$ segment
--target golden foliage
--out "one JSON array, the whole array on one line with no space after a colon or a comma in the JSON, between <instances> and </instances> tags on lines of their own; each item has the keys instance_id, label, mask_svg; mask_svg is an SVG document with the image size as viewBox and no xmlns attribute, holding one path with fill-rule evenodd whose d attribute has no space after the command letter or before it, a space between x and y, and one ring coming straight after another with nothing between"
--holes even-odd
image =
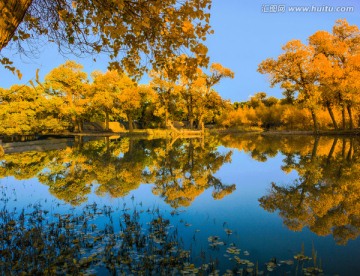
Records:
<instances>
[{"instance_id":1,"label":"golden foliage","mask_svg":"<svg viewBox=\"0 0 360 276\"><path fill-rule=\"evenodd\" d=\"M333 112L334 108L340 109L342 113L342 128L346 127L345 109L347 111L349 119L349 127L351 130L354 126L354 121L353 110L359 109L359 102L356 96L359 85L359 68L355 64L360 53L360 32L357 26L350 26L346 20L337 20L333 29L332 34L324 31L319 31L309 37L309 45L304 45L298 40L294 40L289 42L282 48L284 52L276 59L267 59L260 64L258 70L261 74L269 74L271 86L279 84L284 90L284 94L291 98L296 98L296 102L302 106L309 109L313 121L314 129L318 131L319 125L318 118L318 111L322 107L326 107L328 111L335 129L339 127Z\"/></svg>"},{"instance_id":2,"label":"golden foliage","mask_svg":"<svg viewBox=\"0 0 360 276\"><path fill-rule=\"evenodd\" d=\"M12 12L3 13L8 17L1 17L0 23L0 51L11 39L24 45L24 40L36 40L35 47L39 47L39 39L44 38L46 42L54 42L58 45L61 52L66 53L70 52L79 55L95 55L99 53L107 53L112 61L108 65L113 69L119 69L133 75L139 75L147 69L145 62L141 62L143 57L157 70L163 68L164 60L173 59L180 50L186 50L192 54L184 59L189 69L208 65L207 48L202 42L212 32L209 25L211 0L192 0L181 2L171 0L139 1L87 1L83 0L71 1L51 1L23 1L19 4L15 1L8 1L1 5L1 11L6 8Z\"/></svg>"}]
</instances>

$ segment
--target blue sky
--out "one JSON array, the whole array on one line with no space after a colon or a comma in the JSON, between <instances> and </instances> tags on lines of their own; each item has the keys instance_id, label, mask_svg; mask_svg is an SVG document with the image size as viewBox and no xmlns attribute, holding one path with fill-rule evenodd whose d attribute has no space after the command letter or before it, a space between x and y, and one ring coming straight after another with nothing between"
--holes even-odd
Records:
<instances>
[{"instance_id":1,"label":"blue sky","mask_svg":"<svg viewBox=\"0 0 360 276\"><path fill-rule=\"evenodd\" d=\"M244 101L257 92L263 91L272 96L281 97L281 92L279 88L270 88L268 83L267 76L259 74L256 70L259 63L266 58L278 56L281 52L281 46L291 39L299 39L305 42L308 37L318 30L324 30L331 31L332 27L337 19L347 19L350 24L360 25L360 0L308 0L304 1L294 0L213 0L211 15L211 24L215 32L206 42L209 49L210 62L219 62L235 71L235 79L224 79L216 88L222 97L236 101ZM53 68L63 63L67 59L74 59L85 66L85 70L89 73L97 69L105 71L107 64L107 57L97 57L97 63L92 61L92 57L79 59L72 56L63 57L58 53L55 45L49 44L42 48L37 58L30 59L25 57L13 56L12 58L23 73L23 78L20 82L12 73L0 67L0 86L6 88L18 83L25 83L34 77L36 69L40 67L40 77L42 78ZM349 6L354 7L354 12L291 12L287 9L293 6L339 7ZM270 5L285 5L285 12L262 12L270 9Z\"/></svg>"}]
</instances>

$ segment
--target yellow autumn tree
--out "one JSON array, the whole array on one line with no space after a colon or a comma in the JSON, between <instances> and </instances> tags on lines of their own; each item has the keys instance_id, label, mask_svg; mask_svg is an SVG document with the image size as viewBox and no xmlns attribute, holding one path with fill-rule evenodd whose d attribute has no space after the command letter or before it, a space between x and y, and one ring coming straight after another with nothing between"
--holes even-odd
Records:
<instances>
[{"instance_id":1,"label":"yellow autumn tree","mask_svg":"<svg viewBox=\"0 0 360 276\"><path fill-rule=\"evenodd\" d=\"M41 40L55 43L62 53L74 53L78 55L93 55L100 52L107 53L111 60L110 67L122 69L132 75L137 75L146 70L146 62L142 63L142 58L146 56L146 61L156 70L162 68L164 61L175 56L182 49L186 49L193 54L185 59L189 69L200 66L206 66L208 62L206 46L202 42L211 31L209 24L211 0L190 0L179 2L174 0L136 1L115 1L111 0L97 1L80 0L72 1L68 0L62 1L50 0L46 1L24 0L0 1L0 9L2 13L0 20L0 52L11 42L20 47L27 47L28 44L38 49ZM9 69L16 70L9 58L5 57L0 60ZM25 43L25 42L32 39L35 43Z\"/></svg>"},{"instance_id":2,"label":"yellow autumn tree","mask_svg":"<svg viewBox=\"0 0 360 276\"><path fill-rule=\"evenodd\" d=\"M183 74L181 75L180 82L182 87L181 91L182 99L185 103L190 128L193 128L194 122L195 120L199 129L204 127L204 120L208 119L213 121L215 116L220 114L219 110L223 109L225 104L218 93L212 88L224 78L234 78L234 73L228 68L224 67L219 63L213 63L210 67L210 74L206 74L202 69L198 68L196 74L189 77Z\"/></svg>"},{"instance_id":3,"label":"yellow autumn tree","mask_svg":"<svg viewBox=\"0 0 360 276\"><path fill-rule=\"evenodd\" d=\"M39 86L14 85L8 89L0 89L0 100L1 104L0 117L0 133L3 135L24 135L51 133L62 131L67 127L66 122L63 122L58 107L54 101L46 98L43 87Z\"/></svg>"},{"instance_id":4,"label":"yellow autumn tree","mask_svg":"<svg viewBox=\"0 0 360 276\"><path fill-rule=\"evenodd\" d=\"M289 42L284 46L282 48L284 52L276 60L271 58L264 61L259 65L258 71L263 74L269 74L270 78L270 82L272 87L278 84L289 93L297 95L297 102L307 109L311 112L315 132L318 131L317 110L319 109L321 100L318 79L318 74L313 65L314 55L314 51L313 47L304 45L298 40L294 40Z\"/></svg>"},{"instance_id":5,"label":"yellow autumn tree","mask_svg":"<svg viewBox=\"0 0 360 276\"><path fill-rule=\"evenodd\" d=\"M309 37L309 44L315 48L315 65L319 73L319 82L322 88L323 101L328 110L333 122L335 129L337 125L332 109L335 105L341 109L342 125L344 129L346 125L346 110L349 118L349 128L352 129L354 125L352 111L358 104L356 94L359 70L355 64L356 57L360 52L360 33L359 28L355 25L351 25L345 20L337 20L331 33L324 31L319 31Z\"/></svg>"},{"instance_id":6,"label":"yellow autumn tree","mask_svg":"<svg viewBox=\"0 0 360 276\"><path fill-rule=\"evenodd\" d=\"M140 107L140 101L141 99L137 85L126 75L115 70L105 72L103 73L96 71L92 73L93 82L91 86L91 93L89 106L95 113L100 112L104 113L105 121L105 127L108 131L109 127L110 115L114 118L127 117L130 131L133 131L133 122L134 114Z\"/></svg>"},{"instance_id":7,"label":"yellow autumn tree","mask_svg":"<svg viewBox=\"0 0 360 276\"><path fill-rule=\"evenodd\" d=\"M341 69L337 64L332 62L328 57L336 50L336 46L333 45L333 38L331 34L327 32L323 31L319 31L312 35L309 39L309 43L314 47L315 51L315 60L314 65L319 73L320 88L323 106L324 105L328 111L333 123L334 128L338 130L338 124L336 118L334 114L334 108L337 108L340 104L340 92L339 87L344 73Z\"/></svg>"},{"instance_id":8,"label":"yellow autumn tree","mask_svg":"<svg viewBox=\"0 0 360 276\"><path fill-rule=\"evenodd\" d=\"M69 118L74 128L75 132L81 132L83 128L83 122L86 117L87 107L88 101L86 97L89 91L88 86L87 74L82 71L83 66L73 61L65 61L67 62L50 71L48 75L45 76L45 82L46 92L59 101L59 106L61 106L61 113Z\"/></svg>"},{"instance_id":9,"label":"yellow autumn tree","mask_svg":"<svg viewBox=\"0 0 360 276\"><path fill-rule=\"evenodd\" d=\"M158 101L157 104L157 109L154 114L159 117L163 118L163 125L167 126L171 125L171 121L175 119L174 116L175 111L177 108L177 104L179 100L180 95L181 87L176 79L175 80L170 77L167 70L162 70L164 71L158 72L152 71L150 75L152 77L150 85L154 90L157 94Z\"/></svg>"}]
</instances>

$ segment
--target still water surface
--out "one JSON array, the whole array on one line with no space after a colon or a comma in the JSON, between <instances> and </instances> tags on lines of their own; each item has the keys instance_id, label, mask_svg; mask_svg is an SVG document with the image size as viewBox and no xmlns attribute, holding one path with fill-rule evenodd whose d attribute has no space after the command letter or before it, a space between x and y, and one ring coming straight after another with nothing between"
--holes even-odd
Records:
<instances>
[{"instance_id":1,"label":"still water surface","mask_svg":"<svg viewBox=\"0 0 360 276\"><path fill-rule=\"evenodd\" d=\"M229 135L221 137L206 137L202 139L150 140L127 138L75 138L18 143L3 143L5 154L2 158L0 169L1 210L28 210L39 204L43 210L51 210L46 216L50 222L56 214L76 214L94 202L99 206L110 206L116 212L126 209L130 213L135 209L142 213L140 221L144 227L154 217L153 209L167 218L184 248L190 251L189 261L198 267L206 263L215 263L219 273L239 273L242 268L245 275L254 273L276 275L303 273L302 267L315 267L321 269L325 275L360 275L360 148L360 140L356 138L313 137L309 136L297 137L260 136L250 135L234 136ZM87 272L106 275L110 271L100 264ZM103 214L93 222L100 228L104 226L108 218ZM308 256L312 260L299 262L298 253ZM183 273L197 272L184 269ZM238 263L246 259L251 263ZM115 232L120 231L119 226L115 226ZM241 250L232 252L229 248Z\"/></svg>"}]
</instances>

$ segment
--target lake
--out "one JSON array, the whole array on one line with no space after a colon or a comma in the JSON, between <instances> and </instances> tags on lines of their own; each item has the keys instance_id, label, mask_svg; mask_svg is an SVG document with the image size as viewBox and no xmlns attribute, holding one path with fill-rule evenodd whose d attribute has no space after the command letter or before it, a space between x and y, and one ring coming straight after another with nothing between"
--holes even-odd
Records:
<instances>
[{"instance_id":1,"label":"lake","mask_svg":"<svg viewBox=\"0 0 360 276\"><path fill-rule=\"evenodd\" d=\"M49 274L90 274L106 275L123 274L146 275L150 274L251 275L319 275L360 275L360 142L358 137L275 136L245 134L241 135L206 136L202 139L149 139L122 137L73 137L22 142L2 143L5 154L1 158L0 175L1 209L0 224L0 264L3 275L16 275L23 271L32 274L46 268Z\"/></svg>"}]
</instances>

